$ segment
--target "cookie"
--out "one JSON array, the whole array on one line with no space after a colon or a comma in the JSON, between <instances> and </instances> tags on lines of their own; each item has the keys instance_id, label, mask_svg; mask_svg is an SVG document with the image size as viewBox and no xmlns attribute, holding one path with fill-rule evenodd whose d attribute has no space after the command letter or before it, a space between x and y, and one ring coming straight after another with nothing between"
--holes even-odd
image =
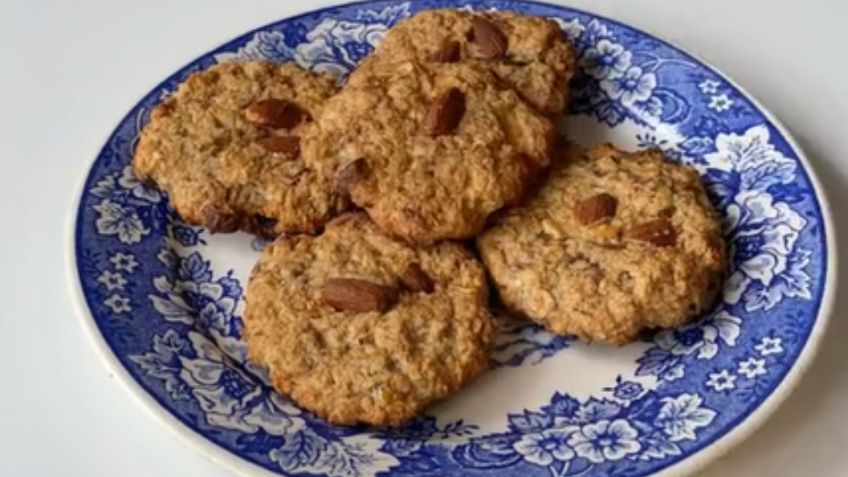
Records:
<instances>
[{"instance_id":1,"label":"cookie","mask_svg":"<svg viewBox=\"0 0 848 477\"><path fill-rule=\"evenodd\" d=\"M300 155L300 137L302 131L336 89L333 79L306 71L292 63L280 65L268 62L253 61L242 63L222 63L193 74L169 97L151 111L149 122L142 131L133 161L134 172L142 179L156 184L169 195L171 205L186 222L205 226L213 232L230 232L240 229L268 236L289 232L313 232L347 207L347 198L333 189L331 182L306 166Z\"/></svg>"},{"instance_id":2,"label":"cookie","mask_svg":"<svg viewBox=\"0 0 848 477\"><path fill-rule=\"evenodd\" d=\"M554 21L542 17L522 15L506 11L471 12L453 9L436 9L424 11L401 21L389 31L374 53L365 59L360 67L360 71L366 71L386 62L393 63L401 59L438 62L474 61L489 65L498 76L516 90L527 102L546 114L555 115L562 113L568 100L568 83L577 69L577 56L574 48Z\"/></svg>"},{"instance_id":3,"label":"cookie","mask_svg":"<svg viewBox=\"0 0 848 477\"><path fill-rule=\"evenodd\" d=\"M386 233L416 243L429 243L443 239L464 239L479 233L490 213L519 200L535 172L549 164L553 138L553 127L550 121L524 102L486 68L466 63L439 64L404 61L385 68L375 68L348 85L328 102L302 139L303 154L307 164L333 179Z\"/></svg>"},{"instance_id":4,"label":"cookie","mask_svg":"<svg viewBox=\"0 0 848 477\"><path fill-rule=\"evenodd\" d=\"M477 240L478 248L505 305L556 333L572 334L588 341L601 341L622 345L636 339L642 329L677 326L711 306L726 268L726 254L720 222L695 169L668 161L660 151L626 153L605 144L586 153L570 152L569 158L558 159L526 205L504 212Z\"/></svg>"},{"instance_id":5,"label":"cookie","mask_svg":"<svg viewBox=\"0 0 848 477\"><path fill-rule=\"evenodd\" d=\"M244 334L250 359L267 367L275 390L290 396L301 406L336 424L368 423L394 426L419 414L429 404L462 388L487 367L494 327L487 305L487 288L483 267L461 244L445 242L432 247L413 247L384 236L364 213L358 212L344 215L329 223L321 236L282 237L264 250L248 281Z\"/></svg>"}]
</instances>

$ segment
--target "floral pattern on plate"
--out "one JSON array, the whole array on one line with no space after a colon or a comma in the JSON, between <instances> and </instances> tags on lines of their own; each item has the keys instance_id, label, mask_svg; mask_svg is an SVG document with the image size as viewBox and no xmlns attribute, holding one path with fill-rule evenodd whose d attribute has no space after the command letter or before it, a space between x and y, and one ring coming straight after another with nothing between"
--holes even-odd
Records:
<instances>
[{"instance_id":1,"label":"floral pattern on plate","mask_svg":"<svg viewBox=\"0 0 848 477\"><path fill-rule=\"evenodd\" d=\"M374 2L335 7L274 23L230 42L183 68L146 96L120 124L93 164L83 192L76 224L76 256L80 283L96 328L133 379L185 425L238 458L284 475L381 476L437 475L644 476L673 465L721 438L767 400L798 358L816 322L825 285L828 252L820 203L798 153L751 101L710 68L660 40L616 22L566 8L518 1L470 2L427 0L419 2ZM733 265L720 303L695 324L661 332L648 341L617 350L588 346L544 331L534 325L504 317L494 353L494 370L468 393L533 374L541 391L519 388L504 395L479 395L481 413L457 413L465 396L451 400L405 426L392 429L330 426L271 391L263 370L247 362L241 337L244 281L262 242L243 236L219 237L180 222L167 207L167 197L134 179L129 165L135 141L151 107L191 72L217 62L249 59L294 60L305 67L343 77L380 41L391 24L419 10L442 6L476 9L500 8L553 17L578 48L583 73L575 79L571 121L590 124L594 135L628 146L661 148L673 159L698 167L723 218ZM598 379L565 379L572 361L589 366Z\"/></svg>"}]
</instances>

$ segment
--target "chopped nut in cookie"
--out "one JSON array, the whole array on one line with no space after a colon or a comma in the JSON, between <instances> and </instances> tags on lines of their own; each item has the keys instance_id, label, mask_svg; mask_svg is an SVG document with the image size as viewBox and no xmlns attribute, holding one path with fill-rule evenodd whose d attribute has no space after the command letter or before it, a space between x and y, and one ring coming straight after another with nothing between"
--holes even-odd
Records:
<instances>
[{"instance_id":1,"label":"chopped nut in cookie","mask_svg":"<svg viewBox=\"0 0 848 477\"><path fill-rule=\"evenodd\" d=\"M431 136L435 137L452 133L458 126L465 112L465 94L457 88L451 88L440 95L431 106L426 116L424 130Z\"/></svg>"},{"instance_id":2,"label":"chopped nut in cookie","mask_svg":"<svg viewBox=\"0 0 848 477\"><path fill-rule=\"evenodd\" d=\"M421 292L432 293L435 287L435 284L431 277L421 268L420 264L416 262L411 262L406 268L399 278L404 287L413 292Z\"/></svg>"},{"instance_id":3,"label":"chopped nut in cookie","mask_svg":"<svg viewBox=\"0 0 848 477\"><path fill-rule=\"evenodd\" d=\"M279 154L289 159L295 159L299 155L300 147L300 139L296 136L281 136L273 135L268 137L258 140L259 144L267 151L275 154Z\"/></svg>"},{"instance_id":4,"label":"chopped nut in cookie","mask_svg":"<svg viewBox=\"0 0 848 477\"><path fill-rule=\"evenodd\" d=\"M472 28L471 35L471 39L479 56L486 59L495 59L503 57L507 51L508 43L508 39L500 29L500 28L487 19L480 16L474 16L471 20Z\"/></svg>"},{"instance_id":5,"label":"chopped nut in cookie","mask_svg":"<svg viewBox=\"0 0 848 477\"><path fill-rule=\"evenodd\" d=\"M659 247L671 246L675 245L677 237L677 233L672 223L664 218L660 218L639 224L625 231L625 238L643 242L647 242Z\"/></svg>"},{"instance_id":6,"label":"chopped nut in cookie","mask_svg":"<svg viewBox=\"0 0 848 477\"><path fill-rule=\"evenodd\" d=\"M618 203L617 199L613 196L607 193L600 193L579 201L575 207L575 213L579 222L584 225L593 225L607 221L614 218Z\"/></svg>"},{"instance_id":7,"label":"chopped nut in cookie","mask_svg":"<svg viewBox=\"0 0 848 477\"><path fill-rule=\"evenodd\" d=\"M268 98L256 102L250 105L245 111L245 119L258 126L263 127L279 129L279 128L290 129L298 125L302 120L305 114L299 106L289 101L273 98Z\"/></svg>"},{"instance_id":8,"label":"chopped nut in cookie","mask_svg":"<svg viewBox=\"0 0 848 477\"><path fill-rule=\"evenodd\" d=\"M336 278L327 280L324 284L322 291L322 296L325 302L334 308L341 311L368 312L373 311L384 312L391 308L397 300L397 292L395 288L359 279Z\"/></svg>"}]
</instances>

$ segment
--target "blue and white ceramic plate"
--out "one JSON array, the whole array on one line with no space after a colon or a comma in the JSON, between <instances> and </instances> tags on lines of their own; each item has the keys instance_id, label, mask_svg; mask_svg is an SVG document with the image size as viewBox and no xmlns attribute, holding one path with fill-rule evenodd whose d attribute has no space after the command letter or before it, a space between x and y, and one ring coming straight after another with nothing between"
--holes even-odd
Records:
<instances>
[{"instance_id":1,"label":"blue and white ceramic plate","mask_svg":"<svg viewBox=\"0 0 848 477\"><path fill-rule=\"evenodd\" d=\"M612 476L681 475L690 473L746 437L784 399L810 361L827 319L835 286L835 252L827 206L802 152L773 118L727 78L690 55L650 35L617 22L572 9L522 1L431 0L414 2L376 1L331 8L276 22L241 36L188 64L146 95L119 124L94 161L81 192L74 229L73 265L88 328L114 369L148 408L209 455L246 474L351 476ZM261 58L295 61L314 70L343 76L378 43L389 26L418 10L442 6L509 9L554 18L578 47L585 75L577 81L571 115L562 122L579 143L609 141L628 149L660 147L672 158L699 168L724 219L726 235L731 244L732 270L720 303L696 325L661 333L652 340L620 348L584 344L549 334L530 324L505 320L491 371L466 390L430 409L426 415L399 429L332 427L269 390L260 371L245 363L245 348L240 338L245 280L261 245L245 235L221 236L181 223L168 208L166 197L136 181L129 169L134 144L152 106L192 72L217 62Z\"/></svg>"}]
</instances>

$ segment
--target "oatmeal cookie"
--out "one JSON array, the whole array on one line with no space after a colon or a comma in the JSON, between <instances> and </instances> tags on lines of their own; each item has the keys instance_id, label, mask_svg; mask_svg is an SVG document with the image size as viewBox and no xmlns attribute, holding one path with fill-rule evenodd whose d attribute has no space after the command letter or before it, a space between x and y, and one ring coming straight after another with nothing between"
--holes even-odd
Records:
<instances>
[{"instance_id":1,"label":"oatmeal cookie","mask_svg":"<svg viewBox=\"0 0 848 477\"><path fill-rule=\"evenodd\" d=\"M696 170L668 161L660 151L622 152L609 145L604 145L572 158L557 160L536 192L523 207L505 211L477 240L480 252L506 306L544 325L551 331L620 345L635 340L643 329L677 326L709 307L715 297L726 268L726 254L719 217L711 205Z\"/></svg>"},{"instance_id":2,"label":"oatmeal cookie","mask_svg":"<svg viewBox=\"0 0 848 477\"><path fill-rule=\"evenodd\" d=\"M462 388L487 367L494 327L487 305L487 287L483 268L461 244L445 242L431 247L413 247L383 235L363 212L349 213L330 222L321 236L282 237L264 250L247 286L244 335L251 360L268 367L273 386L305 408L336 424L362 423L396 425L417 415L429 404Z\"/></svg>"},{"instance_id":3,"label":"oatmeal cookie","mask_svg":"<svg viewBox=\"0 0 848 477\"><path fill-rule=\"evenodd\" d=\"M554 115L562 113L568 100L568 83L577 69L577 56L573 47L555 21L541 17L517 14L509 11L471 12L453 9L436 9L424 11L402 21L390 29L382 43L361 63L359 73L353 73L354 79L362 73L387 62L394 63L401 59L436 62L472 61L487 65L503 80L513 88L529 103L545 114Z\"/></svg>"},{"instance_id":4,"label":"oatmeal cookie","mask_svg":"<svg viewBox=\"0 0 848 477\"><path fill-rule=\"evenodd\" d=\"M133 161L134 172L142 179L155 183L169 195L171 205L183 219L190 223L202 225L214 232L230 232L240 229L268 236L286 232L313 232L348 206L346 197L335 192L330 181L306 166L300 155L300 134L336 89L333 80L304 70L292 63L280 65L268 62L253 61L241 63L222 63L191 75L173 95L154 108L139 140Z\"/></svg>"},{"instance_id":5,"label":"oatmeal cookie","mask_svg":"<svg viewBox=\"0 0 848 477\"><path fill-rule=\"evenodd\" d=\"M552 148L553 127L550 121L524 102L486 68L464 63L439 64L404 61L385 68L374 68L329 100L301 141L306 163L333 179L339 187L348 191L354 203L367 210L372 219L388 234L416 243L429 243L443 239L464 239L479 233L490 213L519 200L536 171L548 165Z\"/></svg>"}]
</instances>

